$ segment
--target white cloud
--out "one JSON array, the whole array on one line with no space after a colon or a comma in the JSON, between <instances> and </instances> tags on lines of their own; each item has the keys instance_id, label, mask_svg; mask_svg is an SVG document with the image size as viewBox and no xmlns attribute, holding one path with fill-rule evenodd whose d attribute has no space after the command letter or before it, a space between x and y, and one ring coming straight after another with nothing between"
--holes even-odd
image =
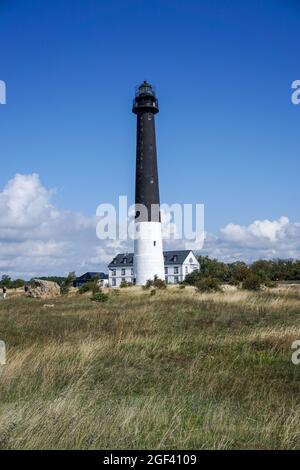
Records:
<instances>
[{"instance_id":1,"label":"white cloud","mask_svg":"<svg viewBox=\"0 0 300 470\"><path fill-rule=\"evenodd\" d=\"M227 239L239 242L244 242L248 243L260 239L265 239L269 241L273 242L277 241L281 234L284 228L289 225L289 219L283 216L280 219L272 221L266 220L260 221L258 220L248 226L243 226L237 225L230 223L225 228L221 229L221 233L222 233L225 239Z\"/></svg>"},{"instance_id":2,"label":"white cloud","mask_svg":"<svg viewBox=\"0 0 300 470\"><path fill-rule=\"evenodd\" d=\"M0 194L0 272L9 274L15 277L29 278L32 276L58 274L62 275L74 270L79 274L88 270L106 270L106 266L117 250L127 250L126 243L99 241L96 236L96 218L83 216L80 212L60 211L54 207L50 200L55 191L46 189L41 183L38 174L25 175L17 174L13 179L9 181Z\"/></svg>"},{"instance_id":3,"label":"white cloud","mask_svg":"<svg viewBox=\"0 0 300 470\"><path fill-rule=\"evenodd\" d=\"M96 235L97 218L87 217L79 212L63 211L57 209L50 201L55 191L44 188L37 174L25 175L18 174L9 181L0 194L0 274L7 273L14 277L28 278L39 275L63 275L74 270L79 274L89 270L106 271L108 263L117 252L132 251L132 241L100 241ZM204 247L201 253L227 261L239 259L251 261L260 257L267 258L300 258L300 223L291 223L287 217L282 217L277 220L258 220L246 226L230 223L220 230L218 234L206 234ZM165 241L165 249L192 248L191 244L176 240Z\"/></svg>"},{"instance_id":4,"label":"white cloud","mask_svg":"<svg viewBox=\"0 0 300 470\"><path fill-rule=\"evenodd\" d=\"M300 258L300 223L294 222L290 222L287 217L283 216L276 220L268 220L256 221L247 226L243 226L231 223L222 228L217 235L207 234L203 252L208 255L228 261L233 261L239 259L247 261L252 261L259 258Z\"/></svg>"}]
</instances>

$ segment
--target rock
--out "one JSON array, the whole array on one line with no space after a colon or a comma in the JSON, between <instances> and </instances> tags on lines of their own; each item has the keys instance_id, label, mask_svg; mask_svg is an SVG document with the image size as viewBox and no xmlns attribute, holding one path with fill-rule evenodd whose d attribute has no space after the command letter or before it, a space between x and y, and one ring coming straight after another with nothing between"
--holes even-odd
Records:
<instances>
[{"instance_id":1,"label":"rock","mask_svg":"<svg viewBox=\"0 0 300 470\"><path fill-rule=\"evenodd\" d=\"M30 287L26 295L30 297L46 299L55 297L60 296L60 288L58 284L54 282L37 279L34 279L35 287Z\"/></svg>"}]
</instances>

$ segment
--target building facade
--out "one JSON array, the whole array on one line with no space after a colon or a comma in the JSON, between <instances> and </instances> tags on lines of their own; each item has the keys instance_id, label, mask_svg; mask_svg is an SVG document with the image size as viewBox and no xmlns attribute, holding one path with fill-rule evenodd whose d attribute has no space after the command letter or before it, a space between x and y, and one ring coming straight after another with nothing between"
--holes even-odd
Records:
<instances>
[{"instance_id":1,"label":"building facade","mask_svg":"<svg viewBox=\"0 0 300 470\"><path fill-rule=\"evenodd\" d=\"M199 270L200 266L195 254L190 250L178 250L176 251L166 251L163 253L164 257L164 279L167 284L177 284L184 281L185 277L190 273L196 270ZM134 253L123 253L117 255L108 266L109 270L109 286L114 287L120 287L122 281L126 281L127 283L136 284L136 276L134 266Z\"/></svg>"}]
</instances>

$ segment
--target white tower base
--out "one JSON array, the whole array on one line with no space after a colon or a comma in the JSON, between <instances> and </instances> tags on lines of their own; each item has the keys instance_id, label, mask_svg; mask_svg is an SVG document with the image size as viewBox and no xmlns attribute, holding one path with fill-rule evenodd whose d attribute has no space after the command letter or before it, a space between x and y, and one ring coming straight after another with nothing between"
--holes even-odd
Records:
<instances>
[{"instance_id":1,"label":"white tower base","mask_svg":"<svg viewBox=\"0 0 300 470\"><path fill-rule=\"evenodd\" d=\"M163 280L165 279L164 268L164 262L162 240L161 222L149 222L136 222L135 227L137 234L134 243L134 269L137 285L145 285L148 280L153 280L155 276Z\"/></svg>"}]
</instances>

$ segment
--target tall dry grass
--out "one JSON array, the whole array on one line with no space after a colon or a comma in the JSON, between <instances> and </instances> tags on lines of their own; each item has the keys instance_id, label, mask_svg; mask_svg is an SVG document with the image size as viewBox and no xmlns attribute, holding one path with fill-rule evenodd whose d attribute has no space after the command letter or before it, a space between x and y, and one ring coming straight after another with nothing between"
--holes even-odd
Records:
<instances>
[{"instance_id":1,"label":"tall dry grass","mask_svg":"<svg viewBox=\"0 0 300 470\"><path fill-rule=\"evenodd\" d=\"M265 448L300 448L300 367L291 363L291 343L300 337L300 294L296 291L249 293L242 291L200 295L192 289L168 289L150 297L147 291L133 288L110 294L108 302L101 304L91 302L87 296L75 296L53 300L54 308L44 308L41 300L14 297L0 303L0 338L8 344L7 364L0 369L0 449L11 449L178 448L184 449Z\"/></svg>"}]
</instances>

